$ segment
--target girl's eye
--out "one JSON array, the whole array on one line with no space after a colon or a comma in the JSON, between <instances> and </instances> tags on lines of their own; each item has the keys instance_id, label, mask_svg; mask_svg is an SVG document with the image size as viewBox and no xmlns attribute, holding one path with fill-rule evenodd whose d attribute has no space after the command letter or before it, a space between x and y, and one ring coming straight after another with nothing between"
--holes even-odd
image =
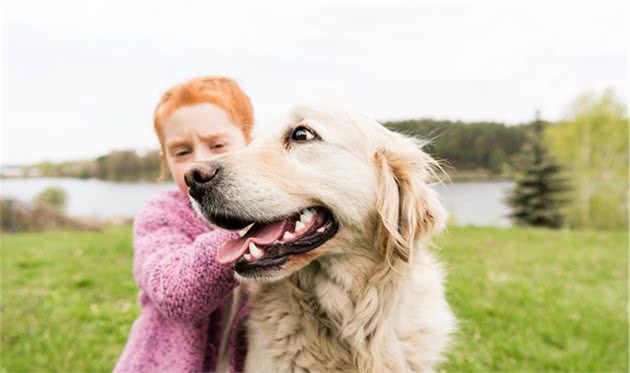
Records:
<instances>
[{"instance_id":1,"label":"girl's eye","mask_svg":"<svg viewBox=\"0 0 630 373\"><path fill-rule=\"evenodd\" d=\"M218 143L216 144L211 145L211 149L220 149L224 147L225 145L226 144Z\"/></svg>"},{"instance_id":2,"label":"girl's eye","mask_svg":"<svg viewBox=\"0 0 630 373\"><path fill-rule=\"evenodd\" d=\"M190 150L180 150L175 153L175 156L179 157L184 156L190 153Z\"/></svg>"},{"instance_id":3,"label":"girl's eye","mask_svg":"<svg viewBox=\"0 0 630 373\"><path fill-rule=\"evenodd\" d=\"M314 140L317 136L315 132L308 128L304 126L299 126L294 129L293 130L289 138L293 141L297 141L302 142Z\"/></svg>"}]
</instances>

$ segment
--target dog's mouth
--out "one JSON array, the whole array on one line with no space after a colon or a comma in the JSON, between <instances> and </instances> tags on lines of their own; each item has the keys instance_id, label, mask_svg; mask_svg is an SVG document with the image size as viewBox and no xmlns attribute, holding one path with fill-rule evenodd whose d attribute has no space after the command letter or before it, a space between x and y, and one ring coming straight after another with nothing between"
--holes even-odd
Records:
<instances>
[{"instance_id":1,"label":"dog's mouth","mask_svg":"<svg viewBox=\"0 0 630 373\"><path fill-rule=\"evenodd\" d=\"M226 242L219 248L217 257L218 261L224 264L233 263L236 271L241 274L252 271L266 270L283 265L290 256L301 254L311 251L320 246L333 237L338 229L338 225L330 211L323 207L310 207L283 218L278 219L270 223L254 222L219 216L213 216L211 220L218 226L228 229L237 229L249 226L247 232L240 238Z\"/></svg>"}]
</instances>

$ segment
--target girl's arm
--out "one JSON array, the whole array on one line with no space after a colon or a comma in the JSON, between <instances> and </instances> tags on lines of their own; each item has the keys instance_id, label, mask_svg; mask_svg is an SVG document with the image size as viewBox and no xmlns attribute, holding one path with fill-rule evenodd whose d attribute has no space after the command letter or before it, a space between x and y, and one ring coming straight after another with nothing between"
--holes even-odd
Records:
<instances>
[{"instance_id":1,"label":"girl's arm","mask_svg":"<svg viewBox=\"0 0 630 373\"><path fill-rule=\"evenodd\" d=\"M137 217L134 226L134 276L138 285L152 301L160 312L169 318L180 321L190 321L199 319L214 310L236 285L232 268L219 264L215 259L217 247L226 240L238 237L237 233L217 229L197 235L194 239L184 231L194 225L189 219L193 216L174 203L162 200L157 203L149 203Z\"/></svg>"}]
</instances>

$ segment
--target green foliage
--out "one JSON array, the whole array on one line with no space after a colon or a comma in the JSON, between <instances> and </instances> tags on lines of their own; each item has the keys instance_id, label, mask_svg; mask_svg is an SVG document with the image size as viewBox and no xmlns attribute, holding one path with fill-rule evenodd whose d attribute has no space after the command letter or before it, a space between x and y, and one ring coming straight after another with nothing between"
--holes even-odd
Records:
<instances>
[{"instance_id":1,"label":"green foliage","mask_svg":"<svg viewBox=\"0 0 630 373\"><path fill-rule=\"evenodd\" d=\"M530 133L528 141L522 148L517 164L519 171L515 185L508 198L508 203L512 209L511 217L516 224L523 225L557 228L561 227L563 223L563 217L561 211L562 205L567 203L565 195L568 190L567 181L561 174L561 168L556 164L554 159L549 155L543 140L543 122L538 119L533 124L534 131Z\"/></svg>"},{"instance_id":2,"label":"green foliage","mask_svg":"<svg viewBox=\"0 0 630 373\"><path fill-rule=\"evenodd\" d=\"M485 178L495 176L510 176L513 168L513 158L524 142L529 129L527 125L515 126L508 126L499 123L485 122L469 123L421 119L386 123L387 128L424 139L432 140L426 149L438 159L445 161L457 171L451 176L457 177L468 176L472 178ZM27 167L42 176L59 177L95 178L109 180L157 180L162 170L160 152L156 150L140 155L131 150L112 152L92 160L55 163L46 162Z\"/></svg>"},{"instance_id":3,"label":"green foliage","mask_svg":"<svg viewBox=\"0 0 630 373\"><path fill-rule=\"evenodd\" d=\"M530 129L528 125L508 126L499 123L487 122L468 123L423 119L384 123L387 128L412 136L431 141L425 149L437 159L445 161L456 170L465 170L486 169L495 174L507 174L513 165L512 157L516 155L524 142Z\"/></svg>"},{"instance_id":4,"label":"green foliage","mask_svg":"<svg viewBox=\"0 0 630 373\"><path fill-rule=\"evenodd\" d=\"M628 323L626 306L628 301L628 232L583 232L536 229L453 228L439 237L440 256L448 269L447 296L459 320L460 328L443 369L448 372L508 372L577 371L624 372L628 370ZM102 232L60 232L44 234L16 234L2 237L1 320L0 371L75 372L98 372L111 371L128 337L131 325L138 315L137 290L132 277L132 260L131 231L129 227L115 227Z\"/></svg>"},{"instance_id":5,"label":"green foliage","mask_svg":"<svg viewBox=\"0 0 630 373\"><path fill-rule=\"evenodd\" d=\"M71 161L55 164L47 162L31 166L28 168L38 170L41 176L56 177L73 177L85 179L90 178L95 178L107 180L148 180L153 181L157 180L160 175L161 167L161 161L160 152L156 150L147 152L141 155L132 150L126 150L124 151L115 151L99 157L94 160L84 161Z\"/></svg>"},{"instance_id":6,"label":"green foliage","mask_svg":"<svg viewBox=\"0 0 630 373\"><path fill-rule=\"evenodd\" d=\"M38 232L56 230L97 230L102 228L102 223L95 220L77 218L66 215L62 208L51 205L51 203L59 203L60 207L62 202L55 202L41 201L33 203L29 203L13 199L5 198L0 198L0 232ZM42 199L49 200L50 196ZM59 197L54 197L57 201Z\"/></svg>"},{"instance_id":7,"label":"green foliage","mask_svg":"<svg viewBox=\"0 0 630 373\"><path fill-rule=\"evenodd\" d=\"M568 168L571 173L575 191L572 203L566 211L572 226L606 229L628 227L628 132L629 124L626 107L619 102L612 90L607 90L599 96L591 94L582 95L575 101L572 111L566 120L548 128L546 134L552 154Z\"/></svg>"},{"instance_id":8,"label":"green foliage","mask_svg":"<svg viewBox=\"0 0 630 373\"><path fill-rule=\"evenodd\" d=\"M35 201L36 203L50 206L62 211L66 208L67 196L66 192L62 189L54 187L52 187L42 191L36 196Z\"/></svg>"},{"instance_id":9,"label":"green foliage","mask_svg":"<svg viewBox=\"0 0 630 373\"><path fill-rule=\"evenodd\" d=\"M160 163L160 151L150 151L140 157L135 151L116 151L97 158L95 162L96 165L93 176L100 179L117 180L125 180L144 179L155 180L159 177Z\"/></svg>"}]
</instances>

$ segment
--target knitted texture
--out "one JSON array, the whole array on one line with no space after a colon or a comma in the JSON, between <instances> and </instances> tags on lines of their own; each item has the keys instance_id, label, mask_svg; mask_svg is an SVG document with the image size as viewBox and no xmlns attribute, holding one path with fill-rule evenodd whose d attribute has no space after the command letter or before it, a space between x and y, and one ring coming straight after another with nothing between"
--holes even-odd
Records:
<instances>
[{"instance_id":1,"label":"knitted texture","mask_svg":"<svg viewBox=\"0 0 630 373\"><path fill-rule=\"evenodd\" d=\"M142 309L139 317L133 324L127 344L115 367L113 372L211 372L215 370L218 358L221 324L227 311L229 295L237 284L232 268L217 263L215 256L218 246L225 241L238 237L236 233L209 226L196 216L190 206L186 195L178 191L165 193L153 200L149 201L135 219L134 228L134 278L140 290L138 299ZM238 305L237 314L230 328L230 337L227 351L232 372L242 371L246 350L246 335L243 322L249 308L245 296Z\"/></svg>"}]
</instances>

